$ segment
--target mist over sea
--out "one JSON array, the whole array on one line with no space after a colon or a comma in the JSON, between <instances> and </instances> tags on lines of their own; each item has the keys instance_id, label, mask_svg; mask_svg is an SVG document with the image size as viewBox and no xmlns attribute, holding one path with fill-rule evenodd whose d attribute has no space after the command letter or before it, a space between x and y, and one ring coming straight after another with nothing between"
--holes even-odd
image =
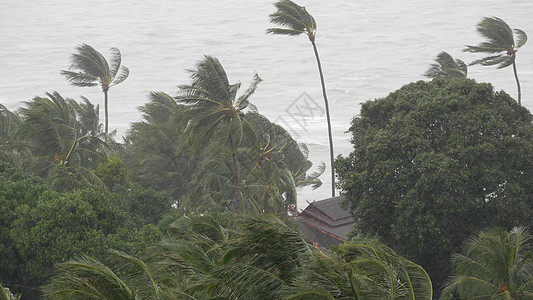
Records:
<instances>
[{"instance_id":1,"label":"mist over sea","mask_svg":"<svg viewBox=\"0 0 533 300\"><path fill-rule=\"evenodd\" d=\"M304 208L309 202L330 197L331 189L327 129L323 108L323 101L315 58L307 37L271 36L264 32L270 27L268 15L275 11L272 1L229 0L215 1L130 0L126 1L0 0L0 103L16 110L26 101L56 90L62 95L79 101L82 94L96 104L100 104L103 116L103 95L98 87L84 88L70 86L59 71L67 68L75 46L84 43L90 44L106 56L110 47L121 49L123 64L130 69L130 78L109 90L110 129L118 129L118 139L125 134L131 122L140 121L141 115L137 108L147 102L149 91L163 91L173 96L178 92L177 86L191 82L185 69L191 69L204 54L217 57L225 68L231 83L242 81L244 91L256 71L263 80L251 101L263 115L285 127L298 140L307 144L315 166L322 161L327 163L326 173L322 176L323 186L317 190L305 189L299 193L299 208ZM522 87L522 104L531 111L533 104L533 0L410 0L349 1L345 0L298 0L315 17L318 27L316 40L325 76L333 127L335 154L347 155L351 150L350 137L346 132L353 117L358 114L362 102L382 97L410 82L428 79L422 76L438 53L445 50L454 57L469 63L480 56L461 52L466 44L476 45L483 40L476 32L475 25L485 16L499 16L512 27L524 30L532 39L517 53L517 68ZM481 82L489 82L516 98L517 94L512 68L498 69L491 67L474 66L469 68L469 77Z\"/></svg>"}]
</instances>

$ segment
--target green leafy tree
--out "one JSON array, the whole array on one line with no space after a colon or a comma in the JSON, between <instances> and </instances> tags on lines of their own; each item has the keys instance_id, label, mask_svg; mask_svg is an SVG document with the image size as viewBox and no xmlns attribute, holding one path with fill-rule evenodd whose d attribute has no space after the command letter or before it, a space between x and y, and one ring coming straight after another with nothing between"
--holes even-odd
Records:
<instances>
[{"instance_id":1,"label":"green leafy tree","mask_svg":"<svg viewBox=\"0 0 533 300\"><path fill-rule=\"evenodd\" d=\"M15 211L17 218L13 221L11 236L18 253L23 259L25 268L30 276L38 280L44 280L51 274L52 266L58 262L66 261L72 257L83 253L92 255L101 256L107 247L120 248L130 251L134 249L128 247L128 239L134 240L136 227L125 213L120 210L118 206L110 201L112 197L96 190L81 190L74 192L61 194L50 192L43 194L35 206L21 205ZM128 231L130 236L121 240L119 237L123 231Z\"/></svg>"},{"instance_id":2,"label":"green leafy tree","mask_svg":"<svg viewBox=\"0 0 533 300\"><path fill-rule=\"evenodd\" d=\"M441 77L467 77L467 66L462 60L458 59L453 59L451 55L443 51L436 57L435 61L424 75L425 76L430 78Z\"/></svg>"},{"instance_id":3,"label":"green leafy tree","mask_svg":"<svg viewBox=\"0 0 533 300\"><path fill-rule=\"evenodd\" d=\"M452 263L454 267L454 275L450 277L442 294L444 299L450 299L454 294L463 299L533 299L533 283L531 270L533 270L532 237L524 227L516 227L509 231L501 229L492 229L480 232L466 240L462 254L455 253L452 258Z\"/></svg>"},{"instance_id":4,"label":"green leafy tree","mask_svg":"<svg viewBox=\"0 0 533 300\"><path fill-rule=\"evenodd\" d=\"M261 80L257 73L250 86L241 96L237 97L237 93L241 83L230 84L226 73L218 59L207 55L205 58L197 63L196 70L191 70L192 84L180 86L180 95L176 97L178 103L187 104L190 111L191 121L186 130L186 145L192 145L194 149L214 157L222 150L229 151L232 162L232 173L233 200L234 210L239 213L244 212L246 208L243 202L238 152L244 140L255 140L255 134L246 118L244 110L248 107L250 97L255 91L258 84Z\"/></svg>"},{"instance_id":5,"label":"green leafy tree","mask_svg":"<svg viewBox=\"0 0 533 300\"><path fill-rule=\"evenodd\" d=\"M330 151L331 173L332 185L332 197L335 197L335 173L333 168L334 162L333 139L332 134L331 121L329 109L329 103L327 97L325 83L319 56L315 41L317 26L314 19L303 6L300 6L289 0L281 0L274 4L278 10L274 13L270 15L271 23L285 27L286 28L269 28L266 33L294 36L303 34L307 35L313 47L318 67L321 82L326 114L328 128L328 132Z\"/></svg>"},{"instance_id":6,"label":"green leafy tree","mask_svg":"<svg viewBox=\"0 0 533 300\"><path fill-rule=\"evenodd\" d=\"M504 68L512 65L518 91L518 103L521 104L521 90L516 68L516 53L527 41L527 36L525 32L519 29L511 29L507 23L498 17L485 17L477 25L477 31L487 40L476 46L467 46L464 50L465 52L480 53L486 53L491 55L474 61L470 65L480 64L486 66L498 65L498 68Z\"/></svg>"},{"instance_id":7,"label":"green leafy tree","mask_svg":"<svg viewBox=\"0 0 533 300\"><path fill-rule=\"evenodd\" d=\"M29 276L24 267L24 260L19 254L15 246L17 237L12 237L11 232L13 227L13 223L18 217L16 213L17 208L22 205L35 206L41 194L50 190L40 178L24 173L21 169L6 161L0 160L0 258L0 281L5 285L10 287L13 292L22 293L29 298L36 296L34 287L38 285L33 278Z\"/></svg>"},{"instance_id":8,"label":"green leafy tree","mask_svg":"<svg viewBox=\"0 0 533 300\"><path fill-rule=\"evenodd\" d=\"M430 82L421 81L407 85L383 98L363 104L360 115L354 118L351 127L353 150L347 157L339 157L336 162L340 188L344 191L346 205L355 217L355 234L375 235L401 255L408 257L426 269L438 290L449 273L449 259L452 253L459 250L464 239L487 226L513 227L528 224L532 216L533 157L531 151L533 147L533 116L504 92L494 92L491 84L480 84L465 78L437 78Z\"/></svg>"},{"instance_id":9,"label":"green leafy tree","mask_svg":"<svg viewBox=\"0 0 533 300\"><path fill-rule=\"evenodd\" d=\"M84 87L100 85L104 94L105 126L105 134L108 135L108 92L111 87L124 81L129 76L129 69L121 64L121 54L118 48L111 48L111 59L109 63L102 54L89 45L82 44L76 47L76 51L71 58L71 65L68 70L62 70L61 72L72 85L77 86Z\"/></svg>"},{"instance_id":10,"label":"green leafy tree","mask_svg":"<svg viewBox=\"0 0 533 300\"><path fill-rule=\"evenodd\" d=\"M112 191L128 188L131 184L128 178L128 171L122 159L115 155L110 155L107 161L100 163L94 172L100 179L107 188Z\"/></svg>"}]
</instances>

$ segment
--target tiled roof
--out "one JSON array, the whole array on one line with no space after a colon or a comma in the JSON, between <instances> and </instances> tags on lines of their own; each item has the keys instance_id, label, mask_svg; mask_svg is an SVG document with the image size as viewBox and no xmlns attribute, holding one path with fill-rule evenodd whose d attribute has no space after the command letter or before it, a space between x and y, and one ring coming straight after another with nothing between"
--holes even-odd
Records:
<instances>
[{"instance_id":1,"label":"tiled roof","mask_svg":"<svg viewBox=\"0 0 533 300\"><path fill-rule=\"evenodd\" d=\"M343 243L347 238L347 234L354 222L353 218L349 212L339 205L345 198L340 196L310 203L307 208L300 213L295 219L300 229L313 243L318 243L320 247L328 248L332 245Z\"/></svg>"},{"instance_id":2,"label":"tiled roof","mask_svg":"<svg viewBox=\"0 0 533 300\"><path fill-rule=\"evenodd\" d=\"M332 220L337 220L351 217L351 213L340 206L340 203L345 199L342 195L337 197L331 198L319 201L315 201L309 204L309 206L317 209Z\"/></svg>"}]
</instances>

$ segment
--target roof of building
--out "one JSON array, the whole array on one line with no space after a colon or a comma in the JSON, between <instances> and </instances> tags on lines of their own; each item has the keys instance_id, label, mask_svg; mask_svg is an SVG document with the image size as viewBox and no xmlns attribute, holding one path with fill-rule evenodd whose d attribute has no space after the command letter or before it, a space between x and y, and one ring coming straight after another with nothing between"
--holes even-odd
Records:
<instances>
[{"instance_id":1,"label":"roof of building","mask_svg":"<svg viewBox=\"0 0 533 300\"><path fill-rule=\"evenodd\" d=\"M347 234L353 225L354 220L350 213L339 204L344 200L343 196L336 197L310 203L307 208L302 211L295 219L300 229L312 243L316 243L321 247L328 248L333 245L339 244L343 242L347 239Z\"/></svg>"}]
</instances>

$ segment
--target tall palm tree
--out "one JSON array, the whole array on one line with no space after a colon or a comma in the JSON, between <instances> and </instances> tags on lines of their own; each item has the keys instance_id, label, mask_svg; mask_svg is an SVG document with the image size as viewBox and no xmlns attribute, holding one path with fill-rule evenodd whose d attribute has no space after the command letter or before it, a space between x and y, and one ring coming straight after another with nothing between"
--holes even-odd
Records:
<instances>
[{"instance_id":1,"label":"tall palm tree","mask_svg":"<svg viewBox=\"0 0 533 300\"><path fill-rule=\"evenodd\" d=\"M249 105L249 98L255 91L260 81L260 77L256 74L250 86L241 96L237 97L237 92L241 85L240 83L230 84L226 73L218 59L206 55L203 60L199 61L196 66L196 70L191 70L192 84L180 86L180 93L176 98L179 103L186 104L190 110L191 121L185 132L186 136L185 141L201 152L215 158L222 151L229 151L231 156L233 173L233 196L235 211L244 212L245 207L242 201L241 179L239 175L240 167L238 157L239 148L245 139L251 145L250 141L255 139L255 134L246 117L245 110Z\"/></svg>"},{"instance_id":2,"label":"tall palm tree","mask_svg":"<svg viewBox=\"0 0 533 300\"><path fill-rule=\"evenodd\" d=\"M443 77L467 77L467 66L462 60L458 59L453 59L451 55L443 51L436 57L435 61L424 75L425 76L430 78Z\"/></svg>"},{"instance_id":3,"label":"tall palm tree","mask_svg":"<svg viewBox=\"0 0 533 300\"><path fill-rule=\"evenodd\" d=\"M325 83L320 60L315 42L317 27L315 20L307 11L304 6L300 6L289 0L281 0L274 4L278 11L270 15L271 23L276 24L287 28L269 28L266 33L294 36L302 34L306 34L312 44L318 67L322 87L322 91L325 104L325 108L328 127L328 131L330 151L331 172L332 184L332 197L335 197L335 173L333 169L334 158L333 143L331 124L331 120L329 110L329 103L327 97Z\"/></svg>"},{"instance_id":4,"label":"tall palm tree","mask_svg":"<svg viewBox=\"0 0 533 300\"><path fill-rule=\"evenodd\" d=\"M448 300L454 293L462 299L533 299L533 255L531 251L533 246L533 237L524 227L516 227L509 231L501 229L494 229L482 232L472 237L465 242L465 249L462 254L454 254L451 259L456 273L449 278L441 297Z\"/></svg>"},{"instance_id":5,"label":"tall palm tree","mask_svg":"<svg viewBox=\"0 0 533 300\"><path fill-rule=\"evenodd\" d=\"M474 61L470 65L480 64L485 66L498 65L499 69L512 65L518 90L518 102L521 106L521 90L516 68L516 53L527 41L527 36L525 32L519 29L512 30L507 23L497 17L485 17L477 25L477 31L488 40L481 43L477 46L468 46L463 50L466 52L479 53L487 53L491 55ZM516 33L516 41L514 35Z\"/></svg>"},{"instance_id":6,"label":"tall palm tree","mask_svg":"<svg viewBox=\"0 0 533 300\"><path fill-rule=\"evenodd\" d=\"M105 134L108 135L108 92L109 88L122 82L129 76L129 69L121 64L121 54L118 48L111 48L111 59L110 64L101 53L95 50L91 45L83 44L76 47L77 53L74 53L71 58L71 65L68 70L62 70L61 74L65 76L72 85L83 87L100 85L104 94L105 126Z\"/></svg>"}]
</instances>

